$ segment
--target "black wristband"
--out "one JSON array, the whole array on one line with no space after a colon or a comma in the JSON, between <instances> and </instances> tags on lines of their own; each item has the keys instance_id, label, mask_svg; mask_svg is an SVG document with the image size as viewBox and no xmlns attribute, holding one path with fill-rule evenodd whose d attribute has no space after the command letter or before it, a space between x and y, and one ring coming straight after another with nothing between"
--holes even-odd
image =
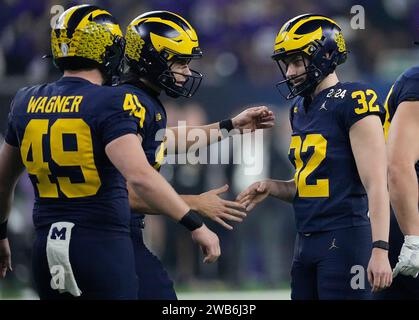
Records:
<instances>
[{"instance_id":1,"label":"black wristband","mask_svg":"<svg viewBox=\"0 0 419 320\"><path fill-rule=\"evenodd\" d=\"M232 119L226 119L219 122L219 124L220 130L225 129L228 131L230 131L234 129L234 128L233 124Z\"/></svg>"},{"instance_id":2,"label":"black wristband","mask_svg":"<svg viewBox=\"0 0 419 320\"><path fill-rule=\"evenodd\" d=\"M190 210L185 214L179 222L181 224L186 227L189 231L193 231L198 228L200 228L203 224L203 222L201 218L197 213L192 210Z\"/></svg>"},{"instance_id":3,"label":"black wristband","mask_svg":"<svg viewBox=\"0 0 419 320\"><path fill-rule=\"evenodd\" d=\"M380 240L373 242L373 248L378 248L383 249L388 251L389 249L389 243L385 241L381 240Z\"/></svg>"},{"instance_id":4,"label":"black wristband","mask_svg":"<svg viewBox=\"0 0 419 320\"><path fill-rule=\"evenodd\" d=\"M7 219L6 221L0 224L0 240L6 239L7 237L7 221L8 223Z\"/></svg>"}]
</instances>

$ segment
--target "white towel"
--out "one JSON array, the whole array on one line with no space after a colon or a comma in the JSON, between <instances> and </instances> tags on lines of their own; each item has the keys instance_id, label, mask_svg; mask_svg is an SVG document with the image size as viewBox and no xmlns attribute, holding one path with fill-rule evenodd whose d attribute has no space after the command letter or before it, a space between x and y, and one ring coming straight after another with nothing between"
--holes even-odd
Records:
<instances>
[{"instance_id":1,"label":"white towel","mask_svg":"<svg viewBox=\"0 0 419 320\"><path fill-rule=\"evenodd\" d=\"M60 293L68 292L77 297L81 295L81 291L78 287L76 280L73 273L69 257L69 248L71 237L71 233L74 223L66 222L58 222L51 225L48 236L46 250L49 268L52 277L51 282L51 287L55 290L59 290Z\"/></svg>"}]
</instances>

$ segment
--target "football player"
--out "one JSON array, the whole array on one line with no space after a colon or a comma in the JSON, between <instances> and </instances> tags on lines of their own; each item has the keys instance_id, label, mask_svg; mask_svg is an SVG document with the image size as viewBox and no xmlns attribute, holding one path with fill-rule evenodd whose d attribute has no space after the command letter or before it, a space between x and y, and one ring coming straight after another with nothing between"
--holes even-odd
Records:
<instances>
[{"instance_id":1,"label":"football player","mask_svg":"<svg viewBox=\"0 0 419 320\"><path fill-rule=\"evenodd\" d=\"M171 97L191 97L197 91L203 76L189 67L191 60L200 59L202 55L196 32L189 22L177 14L165 11L155 11L141 14L128 25L126 32L126 44L124 60L124 70L119 88L123 87L132 97L131 105L135 107L140 118L140 141L150 164L158 171L166 150L177 152L182 143L187 150L191 144L198 145L196 141L181 141L180 131L184 130L185 136L190 136L191 130L198 128L208 138L200 141L202 146L218 141L234 128L239 131L273 127L274 114L264 106L249 108L233 118L200 127L168 128L168 132L159 139L157 133L166 128L166 113L159 97L162 91ZM130 191L130 204L133 209L131 234L133 241L139 285L139 299L176 299L176 294L171 281L161 263L146 247L143 242L142 233L144 214L155 214L160 212L146 203ZM198 195L187 195L181 196L188 204L202 215L210 218L228 229L233 229L225 220L241 221L246 215L241 204L221 199L216 193L228 191L225 187ZM210 130L216 130L218 134L211 136ZM227 130L223 135L222 129Z\"/></svg>"},{"instance_id":2,"label":"football player","mask_svg":"<svg viewBox=\"0 0 419 320\"><path fill-rule=\"evenodd\" d=\"M126 185L128 181L134 193L139 194L153 207L177 220L191 231L193 237L202 247L205 254L204 262L214 262L220 254L218 237L207 228L199 217L177 194L160 174L150 166L138 140L139 121L126 106L127 97L124 90L101 85L111 79L120 64L123 53L123 40L120 28L110 13L93 5L79 5L66 10L59 18L51 34L52 51L54 63L64 74L60 80L51 83L24 88L18 91L12 103L5 141L0 152L0 261L3 275L11 267L7 236L7 221L15 184L21 172L26 168L33 185L36 197L33 212L36 235L33 251L33 272L37 290L41 299L64 299L71 298L94 299L136 299L138 289L133 248L130 236L130 210Z\"/></svg>"},{"instance_id":3,"label":"football player","mask_svg":"<svg viewBox=\"0 0 419 320\"><path fill-rule=\"evenodd\" d=\"M396 216L392 215L390 230L390 263L394 266L393 277L398 277L393 280L392 287L385 291L379 296L385 299L419 299L419 279L413 279L409 276L416 278L419 272L419 223L418 200L419 154L419 146L417 139L419 132L419 67L415 66L405 71L396 81L389 91L385 104L387 115L384 128L387 140L388 160L388 180L391 204Z\"/></svg>"},{"instance_id":4,"label":"football player","mask_svg":"<svg viewBox=\"0 0 419 320\"><path fill-rule=\"evenodd\" d=\"M388 256L389 210L389 197L387 189L386 154L382 123L384 119L384 110L378 101L376 92L369 86L358 83L341 83L334 69L346 61L347 53L341 29L333 19L319 15L305 14L296 17L285 23L276 37L273 57L285 78L278 83L279 89L287 88L286 99L294 99L290 109L292 133L288 157L296 169L294 179L289 181L269 180L254 183L239 195L238 199L250 209L270 195L293 204L297 229L297 236L291 274L291 299L371 299L371 291L365 281L353 279L359 267L368 272L368 279L374 292L390 286L392 279Z\"/></svg>"}]
</instances>

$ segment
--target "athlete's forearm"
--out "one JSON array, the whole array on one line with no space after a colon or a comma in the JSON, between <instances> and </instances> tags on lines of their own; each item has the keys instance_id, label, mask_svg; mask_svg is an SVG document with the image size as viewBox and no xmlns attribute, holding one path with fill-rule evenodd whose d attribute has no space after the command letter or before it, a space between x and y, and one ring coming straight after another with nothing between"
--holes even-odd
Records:
<instances>
[{"instance_id":1,"label":"athlete's forearm","mask_svg":"<svg viewBox=\"0 0 419 320\"><path fill-rule=\"evenodd\" d=\"M388 173L388 181L390 193L390 200L397 217L398 222L404 235L419 235L419 221L418 198L418 185L415 167L413 163L401 159L396 162L390 163Z\"/></svg>"},{"instance_id":2,"label":"athlete's forearm","mask_svg":"<svg viewBox=\"0 0 419 320\"><path fill-rule=\"evenodd\" d=\"M158 212L168 216L178 221L189 211L189 207L179 196L161 175L156 171L150 167L150 170L148 170L138 177L128 181L128 182L135 193L143 198L150 209L149 212Z\"/></svg>"},{"instance_id":3,"label":"athlete's forearm","mask_svg":"<svg viewBox=\"0 0 419 320\"><path fill-rule=\"evenodd\" d=\"M186 202L191 209L195 211L199 211L199 195L180 195L182 199Z\"/></svg>"},{"instance_id":4,"label":"athlete's forearm","mask_svg":"<svg viewBox=\"0 0 419 320\"><path fill-rule=\"evenodd\" d=\"M4 222L8 219L13 201L14 194L14 190L17 183L18 179L24 168L20 158L20 154L18 149L4 142L0 150L0 218L0 223Z\"/></svg>"},{"instance_id":5,"label":"athlete's forearm","mask_svg":"<svg viewBox=\"0 0 419 320\"><path fill-rule=\"evenodd\" d=\"M374 147L370 144L371 149L378 159L380 159L380 163L378 163L373 166L368 165L368 161L367 150L364 149L361 156L359 148L356 148L355 155L361 180L366 191L368 200L368 210L371 224L372 236L373 241L383 240L384 241L388 241L390 224L390 203L387 185L386 167L387 165L386 156L382 147L374 149Z\"/></svg>"},{"instance_id":6,"label":"athlete's forearm","mask_svg":"<svg viewBox=\"0 0 419 320\"><path fill-rule=\"evenodd\" d=\"M143 197L138 196L136 192L134 190L131 184L127 183L127 186L129 198L129 204L131 209L139 213L147 214L152 215L158 215L159 213L157 209L156 208L152 208L143 198Z\"/></svg>"},{"instance_id":7,"label":"athlete's forearm","mask_svg":"<svg viewBox=\"0 0 419 320\"><path fill-rule=\"evenodd\" d=\"M231 130L236 129L238 130L232 133L242 133L246 130L255 131L253 130L260 129L271 128L274 124L274 117L273 112L269 110L266 106L260 106L258 107L248 108L237 115L230 119L202 126L189 126L168 128L166 136L167 150L167 154L178 153L184 153L193 145L196 149L207 146L211 144L219 141L231 133Z\"/></svg>"},{"instance_id":8,"label":"athlete's forearm","mask_svg":"<svg viewBox=\"0 0 419 320\"><path fill-rule=\"evenodd\" d=\"M366 187L368 198L369 213L371 224L372 233L372 237L373 241L381 240L388 241L389 235L390 212L389 205L389 197L385 180L381 183L376 183L372 185Z\"/></svg>"},{"instance_id":9,"label":"athlete's forearm","mask_svg":"<svg viewBox=\"0 0 419 320\"><path fill-rule=\"evenodd\" d=\"M152 167L149 164L145 154L139 142L138 137L132 134L128 134L115 139L106 145L105 151L110 160L126 179L127 183L137 196L143 198L152 210L168 216L179 222L189 210L188 206L179 196L166 180Z\"/></svg>"},{"instance_id":10,"label":"athlete's forearm","mask_svg":"<svg viewBox=\"0 0 419 320\"><path fill-rule=\"evenodd\" d=\"M269 183L269 187L270 195L288 203L292 203L296 193L296 187L294 179L286 181L280 180L270 180Z\"/></svg>"},{"instance_id":11,"label":"athlete's forearm","mask_svg":"<svg viewBox=\"0 0 419 320\"><path fill-rule=\"evenodd\" d=\"M367 193L368 201L368 208L371 224L373 241L381 240L388 241L389 234L390 214L390 205L387 184L387 159L385 141L380 119L374 115L368 115L351 126L349 133L352 151L354 156L360 178ZM373 159L380 159L377 161L372 161L371 155L375 155Z\"/></svg>"},{"instance_id":12,"label":"athlete's forearm","mask_svg":"<svg viewBox=\"0 0 419 320\"><path fill-rule=\"evenodd\" d=\"M389 131L387 143L388 167L388 181L391 203L395 212L400 228L405 235L419 235L418 189L417 175L415 165L419 159L419 143L417 143L417 138L419 134L419 101L404 101L399 104L392 120Z\"/></svg>"},{"instance_id":13,"label":"athlete's forearm","mask_svg":"<svg viewBox=\"0 0 419 320\"><path fill-rule=\"evenodd\" d=\"M1 203L0 210L0 224L4 222L9 219L8 218L10 213L11 206L13 201L13 192L12 192L5 190L1 190L0 193L0 205Z\"/></svg>"},{"instance_id":14,"label":"athlete's forearm","mask_svg":"<svg viewBox=\"0 0 419 320\"><path fill-rule=\"evenodd\" d=\"M166 136L167 154L182 153L189 149L193 145L196 149L218 142L223 139L222 132L220 129L219 122L201 126L171 127L166 129Z\"/></svg>"},{"instance_id":15,"label":"athlete's forearm","mask_svg":"<svg viewBox=\"0 0 419 320\"><path fill-rule=\"evenodd\" d=\"M131 185L128 184L129 198L130 208L139 213L142 213L152 215L159 215L160 213L157 209L153 208L141 197L137 196L133 189ZM198 207L199 207L197 203L198 199L198 195L179 195L191 209L196 211Z\"/></svg>"}]
</instances>

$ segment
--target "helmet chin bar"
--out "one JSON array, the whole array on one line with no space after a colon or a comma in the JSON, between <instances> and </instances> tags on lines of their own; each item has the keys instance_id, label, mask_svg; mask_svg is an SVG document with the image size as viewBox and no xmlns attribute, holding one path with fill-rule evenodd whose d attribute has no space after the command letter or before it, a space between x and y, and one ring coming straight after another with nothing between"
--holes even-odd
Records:
<instances>
[{"instance_id":1,"label":"helmet chin bar","mask_svg":"<svg viewBox=\"0 0 419 320\"><path fill-rule=\"evenodd\" d=\"M157 80L159 84L165 91L168 96L175 98L182 96L187 98L191 97L195 94L199 87L201 83L203 76L202 74L194 70L190 69L192 75L186 75L176 72L172 71L168 69L163 72L158 78ZM176 82L175 73L187 78L185 82L181 85L177 85Z\"/></svg>"}]
</instances>

